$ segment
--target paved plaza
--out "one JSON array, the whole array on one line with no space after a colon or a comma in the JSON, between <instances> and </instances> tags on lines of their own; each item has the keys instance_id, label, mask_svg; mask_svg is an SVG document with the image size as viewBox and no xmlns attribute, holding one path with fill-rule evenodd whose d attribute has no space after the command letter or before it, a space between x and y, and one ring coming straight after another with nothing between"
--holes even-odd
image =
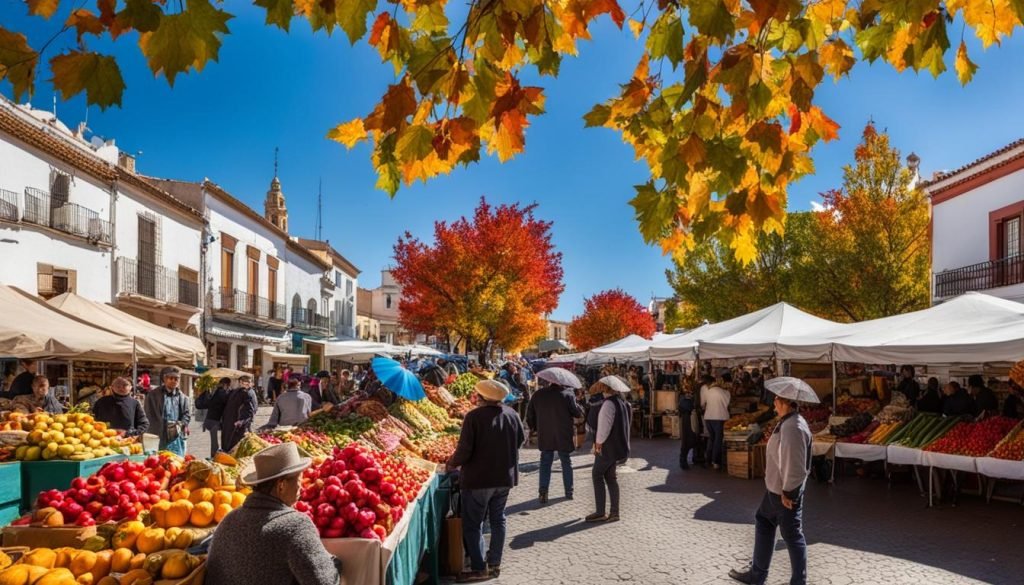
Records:
<instances>
[{"instance_id":1,"label":"paved plaza","mask_svg":"<svg viewBox=\"0 0 1024 585\"><path fill-rule=\"evenodd\" d=\"M749 560L753 539L753 514L763 494L763 480L744 480L700 468L683 472L676 468L678 442L664 439L634 442L628 471L619 472L623 497L621 522L605 525L585 524L581 519L592 510L591 455L575 455L576 500L563 499L557 461L548 505L537 504L537 450L523 449L521 485L512 491L508 511L508 537L501 577L491 582L500 585L604 584L630 583L659 585L735 583L725 576L729 569L740 567ZM809 582L816 585L937 584L985 583L1020 584L1024 573L1024 555L1020 554L1024 523L1024 506L1002 502L987 504L978 497L963 496L957 506L928 509L910 477L899 478L891 488L884 479L843 476L832 486L809 482L805 513L805 530L809 545ZM775 585L788 583L789 563L783 542L779 540L769 583ZM189 451L198 455L208 454L207 436L194 425ZM257 420L260 425L269 417L270 409L262 406Z\"/></svg>"}]
</instances>

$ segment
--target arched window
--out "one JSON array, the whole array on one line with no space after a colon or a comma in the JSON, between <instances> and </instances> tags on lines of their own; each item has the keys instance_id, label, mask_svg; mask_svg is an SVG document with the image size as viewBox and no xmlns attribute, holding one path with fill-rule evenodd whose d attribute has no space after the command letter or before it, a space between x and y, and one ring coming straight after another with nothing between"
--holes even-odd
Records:
<instances>
[{"instance_id":1,"label":"arched window","mask_svg":"<svg viewBox=\"0 0 1024 585\"><path fill-rule=\"evenodd\" d=\"M298 322L302 320L302 304L301 297L296 292L292 299L292 305L291 309L292 313L292 322Z\"/></svg>"},{"instance_id":2,"label":"arched window","mask_svg":"<svg viewBox=\"0 0 1024 585\"><path fill-rule=\"evenodd\" d=\"M392 307L392 298L390 294L387 294L385 300L386 308L389 309Z\"/></svg>"},{"instance_id":3,"label":"arched window","mask_svg":"<svg viewBox=\"0 0 1024 585\"><path fill-rule=\"evenodd\" d=\"M314 317L317 312L317 303L314 299L310 299L307 303L307 308L306 321L307 325L312 326L314 325Z\"/></svg>"}]
</instances>

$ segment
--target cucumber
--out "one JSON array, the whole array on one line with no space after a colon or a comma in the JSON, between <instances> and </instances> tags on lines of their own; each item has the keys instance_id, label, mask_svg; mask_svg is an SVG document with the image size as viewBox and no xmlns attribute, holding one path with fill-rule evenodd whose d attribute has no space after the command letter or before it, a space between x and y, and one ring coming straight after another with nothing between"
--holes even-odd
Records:
<instances>
[{"instance_id":1,"label":"cucumber","mask_svg":"<svg viewBox=\"0 0 1024 585\"><path fill-rule=\"evenodd\" d=\"M944 421L942 425L927 437L925 442L921 446L923 447L937 440L943 436L957 424L959 423L959 418L951 418Z\"/></svg>"},{"instance_id":2,"label":"cucumber","mask_svg":"<svg viewBox=\"0 0 1024 585\"><path fill-rule=\"evenodd\" d=\"M915 417L915 418L903 425L892 433L886 439L885 444L891 444L897 442L905 436L907 432L920 422L921 417Z\"/></svg>"},{"instance_id":3,"label":"cucumber","mask_svg":"<svg viewBox=\"0 0 1024 585\"><path fill-rule=\"evenodd\" d=\"M945 421L941 418L937 417L928 423L928 425L915 435L912 447L922 448L921 447L928 442L928 438L938 432L945 423Z\"/></svg>"},{"instance_id":4,"label":"cucumber","mask_svg":"<svg viewBox=\"0 0 1024 585\"><path fill-rule=\"evenodd\" d=\"M920 414L903 427L890 439L889 443L898 443L903 444L903 441L910 437L925 424L931 421L929 417L923 414Z\"/></svg>"}]
</instances>

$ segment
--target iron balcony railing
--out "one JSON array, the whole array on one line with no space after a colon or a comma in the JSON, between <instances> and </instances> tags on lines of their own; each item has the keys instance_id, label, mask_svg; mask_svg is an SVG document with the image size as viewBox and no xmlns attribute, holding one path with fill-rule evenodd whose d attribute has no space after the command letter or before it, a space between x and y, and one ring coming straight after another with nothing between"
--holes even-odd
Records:
<instances>
[{"instance_id":1,"label":"iron balcony railing","mask_svg":"<svg viewBox=\"0 0 1024 585\"><path fill-rule=\"evenodd\" d=\"M976 264L942 272L935 275L935 297L942 298L955 296L972 291L981 291L1006 286L1024 283L1024 254Z\"/></svg>"},{"instance_id":2,"label":"iron balcony railing","mask_svg":"<svg viewBox=\"0 0 1024 585\"><path fill-rule=\"evenodd\" d=\"M33 224L48 227L98 243L111 244L112 240L111 223L100 218L98 213L77 204L52 200L49 193L28 186L25 190L25 208L22 221Z\"/></svg>"},{"instance_id":3,"label":"iron balcony railing","mask_svg":"<svg viewBox=\"0 0 1024 585\"><path fill-rule=\"evenodd\" d=\"M214 311L224 312L284 323L286 315L286 310L283 304L272 302L265 298L252 295L237 289L220 288L214 296Z\"/></svg>"},{"instance_id":4,"label":"iron balcony railing","mask_svg":"<svg viewBox=\"0 0 1024 585\"><path fill-rule=\"evenodd\" d=\"M16 222L19 218L18 199L18 195L16 192L0 189L0 220L4 220Z\"/></svg>"},{"instance_id":5,"label":"iron balcony railing","mask_svg":"<svg viewBox=\"0 0 1024 585\"><path fill-rule=\"evenodd\" d=\"M118 279L118 293L138 295L165 302L185 304L194 307L199 307L198 283L181 279L177 271L150 262L140 261L133 258L122 257L117 259Z\"/></svg>"},{"instance_id":6,"label":"iron balcony railing","mask_svg":"<svg viewBox=\"0 0 1024 585\"><path fill-rule=\"evenodd\" d=\"M319 331L326 333L330 333L331 329L331 321L329 317L321 315L308 309L296 307L292 309L291 322L291 327L296 328Z\"/></svg>"}]
</instances>

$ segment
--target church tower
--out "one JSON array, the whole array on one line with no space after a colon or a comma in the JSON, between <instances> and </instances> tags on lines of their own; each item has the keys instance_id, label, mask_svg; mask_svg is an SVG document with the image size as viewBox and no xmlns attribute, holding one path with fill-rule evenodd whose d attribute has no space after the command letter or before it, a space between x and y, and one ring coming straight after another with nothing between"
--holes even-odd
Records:
<instances>
[{"instance_id":1,"label":"church tower","mask_svg":"<svg viewBox=\"0 0 1024 585\"><path fill-rule=\"evenodd\" d=\"M271 182L270 189L266 195L265 204L265 218L287 234L288 232L288 215L284 195L281 189L281 185L278 175L278 151L275 147L274 176Z\"/></svg>"}]
</instances>

